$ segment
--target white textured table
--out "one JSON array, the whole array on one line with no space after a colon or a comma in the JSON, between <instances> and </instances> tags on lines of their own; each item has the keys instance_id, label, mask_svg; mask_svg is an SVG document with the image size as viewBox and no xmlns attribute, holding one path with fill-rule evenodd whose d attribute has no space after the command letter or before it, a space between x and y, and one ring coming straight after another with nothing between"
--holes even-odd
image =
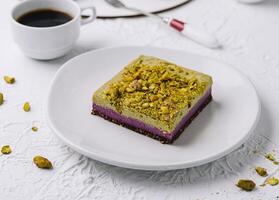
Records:
<instances>
[{"instance_id":1,"label":"white textured table","mask_svg":"<svg viewBox=\"0 0 279 200\"><path fill-rule=\"evenodd\" d=\"M0 77L8 74L16 77L17 82L13 85L6 85L1 77L0 84L0 91L4 93L7 100L4 105L0 106L0 146L7 144L11 145L13 152L9 155L0 155L0 200L42 200L117 199L183 199L196 200L251 199L256 200L260 199L269 200L279 199L279 186L259 188L252 192L241 191L233 185L240 178L251 178L259 184L263 181L254 171L254 167L258 165L265 167L270 171L274 171L277 167L259 155L253 153L254 148L266 153L274 150L279 158L279 50L279 0L268 0L260 5L245 5L239 4L232 0L195 0L184 6L163 14L183 19L215 34L225 46L222 50L210 50L193 43L147 18L118 19L114 20L98 20L93 24L83 27L82 33L74 50L65 57L48 62L41 62L24 57L12 40L8 21L10 9L18 2L14 0L2 0L0 4L0 34L1 38L0 53ZM262 102L262 114L260 122L253 136L239 149L223 158L211 163L198 167L182 170L162 172L149 172L123 169L91 160L71 150L55 137L46 124L44 106L50 82L57 69L67 60L81 53L94 49L119 44L132 44L149 45L186 50L216 58L224 61L235 66L250 78L256 87ZM32 164L33 155L42 154L54 162L54 170L40 170ZM33 110L29 113L23 112L21 107L24 101L30 101ZM39 126L39 131L35 133L30 130L32 125Z\"/></svg>"}]
</instances>

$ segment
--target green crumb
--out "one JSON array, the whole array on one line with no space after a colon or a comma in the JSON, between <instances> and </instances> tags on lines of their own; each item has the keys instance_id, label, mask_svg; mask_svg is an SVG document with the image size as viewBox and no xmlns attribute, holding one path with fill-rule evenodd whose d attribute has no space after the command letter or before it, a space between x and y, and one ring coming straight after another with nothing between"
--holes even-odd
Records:
<instances>
[{"instance_id":1,"label":"green crumb","mask_svg":"<svg viewBox=\"0 0 279 200\"><path fill-rule=\"evenodd\" d=\"M31 109L31 107L29 103L27 102L25 102L23 106L23 110L26 112L29 112Z\"/></svg>"},{"instance_id":2,"label":"green crumb","mask_svg":"<svg viewBox=\"0 0 279 200\"><path fill-rule=\"evenodd\" d=\"M275 165L279 165L279 161L273 161L274 166Z\"/></svg>"},{"instance_id":3,"label":"green crumb","mask_svg":"<svg viewBox=\"0 0 279 200\"><path fill-rule=\"evenodd\" d=\"M267 170L264 168L260 167L256 167L255 170L258 174L258 175L263 176L261 177L267 176Z\"/></svg>"},{"instance_id":4,"label":"green crumb","mask_svg":"<svg viewBox=\"0 0 279 200\"><path fill-rule=\"evenodd\" d=\"M4 102L4 97L3 93L0 92L0 104L1 106Z\"/></svg>"},{"instance_id":5,"label":"green crumb","mask_svg":"<svg viewBox=\"0 0 279 200\"><path fill-rule=\"evenodd\" d=\"M11 84L15 83L15 78L10 76L4 76L4 80L7 84Z\"/></svg>"},{"instance_id":6,"label":"green crumb","mask_svg":"<svg viewBox=\"0 0 279 200\"><path fill-rule=\"evenodd\" d=\"M240 179L236 185L238 187L246 191L251 191L255 188L256 184L251 180L245 179Z\"/></svg>"},{"instance_id":7,"label":"green crumb","mask_svg":"<svg viewBox=\"0 0 279 200\"><path fill-rule=\"evenodd\" d=\"M259 152L257 150L253 150L252 153L257 154Z\"/></svg>"},{"instance_id":8,"label":"green crumb","mask_svg":"<svg viewBox=\"0 0 279 200\"><path fill-rule=\"evenodd\" d=\"M33 162L35 163L38 168L47 169L51 169L53 168L52 164L47 158L40 156L36 156L33 158Z\"/></svg>"},{"instance_id":9,"label":"green crumb","mask_svg":"<svg viewBox=\"0 0 279 200\"><path fill-rule=\"evenodd\" d=\"M265 158L271 161L275 161L275 158L273 154L271 153L269 153L265 155Z\"/></svg>"},{"instance_id":10,"label":"green crumb","mask_svg":"<svg viewBox=\"0 0 279 200\"><path fill-rule=\"evenodd\" d=\"M38 128L34 126L33 125L32 130L33 132L37 132L38 130Z\"/></svg>"},{"instance_id":11,"label":"green crumb","mask_svg":"<svg viewBox=\"0 0 279 200\"><path fill-rule=\"evenodd\" d=\"M277 178L273 177L272 177L268 179L267 179L266 183L272 186L278 185L279 181Z\"/></svg>"},{"instance_id":12,"label":"green crumb","mask_svg":"<svg viewBox=\"0 0 279 200\"><path fill-rule=\"evenodd\" d=\"M4 154L10 154L12 151L9 145L6 145L1 148L1 153Z\"/></svg>"}]
</instances>

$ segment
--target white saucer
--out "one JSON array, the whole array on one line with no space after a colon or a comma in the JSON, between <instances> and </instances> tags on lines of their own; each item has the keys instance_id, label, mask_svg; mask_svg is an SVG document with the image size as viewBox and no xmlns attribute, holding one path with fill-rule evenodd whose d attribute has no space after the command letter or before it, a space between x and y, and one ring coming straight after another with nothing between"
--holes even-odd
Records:
<instances>
[{"instance_id":1,"label":"white saucer","mask_svg":"<svg viewBox=\"0 0 279 200\"><path fill-rule=\"evenodd\" d=\"M91 158L110 164L128 168L148 170L166 170L184 168L200 165L217 159L229 153L238 147L246 140L257 124L260 114L260 103L256 91L250 81L236 69L219 61L202 56L182 51L150 47L114 47L89 52L76 57L64 64L57 73L52 83L47 104L47 114L49 125L60 139L75 150ZM163 145L157 141L107 121L100 117L91 115L92 96L93 92L123 68L128 63L141 54L156 56L170 61L208 74L213 77L213 101L209 104L172 145Z\"/></svg>"},{"instance_id":2,"label":"white saucer","mask_svg":"<svg viewBox=\"0 0 279 200\"><path fill-rule=\"evenodd\" d=\"M144 10L150 12L158 12L170 9L179 6L191 0L122 0L122 2L129 6ZM109 5L103 0L94 0L94 5L96 6L97 12L98 17L117 17L134 16L139 14L137 13L131 12L124 9L115 8Z\"/></svg>"}]
</instances>

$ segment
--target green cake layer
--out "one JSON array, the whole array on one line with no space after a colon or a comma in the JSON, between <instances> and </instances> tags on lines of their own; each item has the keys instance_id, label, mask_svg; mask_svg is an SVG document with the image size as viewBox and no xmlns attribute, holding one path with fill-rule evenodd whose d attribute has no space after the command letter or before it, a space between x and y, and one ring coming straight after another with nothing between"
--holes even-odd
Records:
<instances>
[{"instance_id":1,"label":"green cake layer","mask_svg":"<svg viewBox=\"0 0 279 200\"><path fill-rule=\"evenodd\" d=\"M212 78L205 74L185 68L161 59L149 56L142 55L133 61L109 81L99 88L93 95L93 102L100 106L114 110L124 116L136 119L161 130L166 133L170 133L187 113L212 85Z\"/></svg>"}]
</instances>

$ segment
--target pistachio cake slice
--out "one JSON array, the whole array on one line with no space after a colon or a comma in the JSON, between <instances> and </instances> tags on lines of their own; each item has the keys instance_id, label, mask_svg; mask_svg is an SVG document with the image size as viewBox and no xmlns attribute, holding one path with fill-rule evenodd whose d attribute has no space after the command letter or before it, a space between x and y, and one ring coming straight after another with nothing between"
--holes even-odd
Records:
<instances>
[{"instance_id":1,"label":"pistachio cake slice","mask_svg":"<svg viewBox=\"0 0 279 200\"><path fill-rule=\"evenodd\" d=\"M121 71L109 81L99 88L93 95L93 107L92 114L101 116L105 119L150 137L158 140L163 143L172 143L183 131L206 105L210 102L212 98L211 94L212 78L205 74L192 70L181 67L167 61L154 57L141 55L129 64Z\"/></svg>"}]
</instances>

